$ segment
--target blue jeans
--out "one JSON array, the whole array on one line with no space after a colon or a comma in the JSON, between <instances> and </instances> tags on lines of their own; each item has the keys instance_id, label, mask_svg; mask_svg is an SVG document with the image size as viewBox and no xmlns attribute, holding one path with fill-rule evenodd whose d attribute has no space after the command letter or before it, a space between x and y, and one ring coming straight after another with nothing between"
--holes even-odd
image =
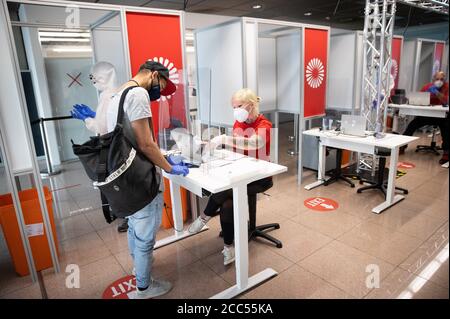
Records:
<instances>
[{"instance_id":1,"label":"blue jeans","mask_svg":"<svg viewBox=\"0 0 450 319\"><path fill-rule=\"evenodd\" d=\"M161 224L163 200L163 193L159 193L147 206L128 217L128 244L130 253L133 260L136 273L136 283L138 288L145 288L149 286L151 278L151 273L153 258L153 251L156 235Z\"/></svg>"}]
</instances>

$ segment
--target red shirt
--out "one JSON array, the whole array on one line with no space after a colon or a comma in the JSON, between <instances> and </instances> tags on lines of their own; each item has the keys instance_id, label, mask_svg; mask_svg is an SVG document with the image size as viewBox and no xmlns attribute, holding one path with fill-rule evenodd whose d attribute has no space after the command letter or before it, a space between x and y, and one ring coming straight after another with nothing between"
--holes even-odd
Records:
<instances>
[{"instance_id":1,"label":"red shirt","mask_svg":"<svg viewBox=\"0 0 450 319\"><path fill-rule=\"evenodd\" d=\"M272 124L264 115L260 114L254 122L250 123L243 122L243 123L236 121L233 126L233 136L241 136L249 138L255 134L262 136L265 140L265 145L258 145L258 149L256 151L250 151L250 155L259 159L270 161L270 131L272 127ZM244 155L248 155L249 151L244 151Z\"/></svg>"},{"instance_id":2,"label":"red shirt","mask_svg":"<svg viewBox=\"0 0 450 319\"><path fill-rule=\"evenodd\" d=\"M444 99L440 100L435 94L431 93L430 94L430 104L433 105L437 105L448 104L448 100L449 96L448 97L449 90L449 86L448 82L445 82L441 88L438 91L444 95ZM434 85L434 83L432 82L427 84L422 87L421 92L426 92L430 87Z\"/></svg>"}]
</instances>

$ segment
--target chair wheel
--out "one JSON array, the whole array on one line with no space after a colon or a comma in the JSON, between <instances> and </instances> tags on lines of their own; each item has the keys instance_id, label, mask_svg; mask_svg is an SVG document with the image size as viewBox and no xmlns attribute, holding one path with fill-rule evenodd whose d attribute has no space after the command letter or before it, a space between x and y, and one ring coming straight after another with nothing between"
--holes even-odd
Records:
<instances>
[{"instance_id":1,"label":"chair wheel","mask_svg":"<svg viewBox=\"0 0 450 319\"><path fill-rule=\"evenodd\" d=\"M359 184L362 185L365 183L361 180L359 180Z\"/></svg>"},{"instance_id":2,"label":"chair wheel","mask_svg":"<svg viewBox=\"0 0 450 319\"><path fill-rule=\"evenodd\" d=\"M280 243L278 244L276 244L277 249L278 248L282 248L282 244Z\"/></svg>"},{"instance_id":3,"label":"chair wheel","mask_svg":"<svg viewBox=\"0 0 450 319\"><path fill-rule=\"evenodd\" d=\"M408 194L409 192L407 189L404 193L404 194Z\"/></svg>"},{"instance_id":4,"label":"chair wheel","mask_svg":"<svg viewBox=\"0 0 450 319\"><path fill-rule=\"evenodd\" d=\"M416 149L415 152L418 152L419 150L420 149Z\"/></svg>"},{"instance_id":5,"label":"chair wheel","mask_svg":"<svg viewBox=\"0 0 450 319\"><path fill-rule=\"evenodd\" d=\"M275 229L280 229L280 225L275 225Z\"/></svg>"},{"instance_id":6,"label":"chair wheel","mask_svg":"<svg viewBox=\"0 0 450 319\"><path fill-rule=\"evenodd\" d=\"M351 184L351 188L354 188L356 186L353 184Z\"/></svg>"},{"instance_id":7,"label":"chair wheel","mask_svg":"<svg viewBox=\"0 0 450 319\"><path fill-rule=\"evenodd\" d=\"M361 193L362 191L359 189L358 188L357 193Z\"/></svg>"}]
</instances>

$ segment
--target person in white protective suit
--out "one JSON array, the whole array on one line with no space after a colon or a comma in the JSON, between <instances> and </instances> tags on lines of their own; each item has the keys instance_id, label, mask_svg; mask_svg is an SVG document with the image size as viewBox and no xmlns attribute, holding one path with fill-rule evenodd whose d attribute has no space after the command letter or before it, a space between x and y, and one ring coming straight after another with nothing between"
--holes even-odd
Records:
<instances>
[{"instance_id":1,"label":"person in white protective suit","mask_svg":"<svg viewBox=\"0 0 450 319\"><path fill-rule=\"evenodd\" d=\"M94 87L100 92L99 101L96 112L92 110L89 106L82 104L77 104L73 106L74 108L71 113L73 117L84 121L88 129L94 133L102 135L107 133L106 116L107 112L107 108L113 94L115 94L117 89L117 84L116 71L113 65L108 62L101 61L95 64L92 68L89 77Z\"/></svg>"},{"instance_id":2,"label":"person in white protective suit","mask_svg":"<svg viewBox=\"0 0 450 319\"><path fill-rule=\"evenodd\" d=\"M74 118L79 119L84 121L87 128L96 135L102 135L107 133L107 109L112 97L117 91L118 88L115 68L110 62L101 61L92 66L89 77L94 87L100 92L99 97L99 102L96 111L93 111L89 106L82 104L78 104L74 105L71 114ZM123 219L123 222L119 224L118 229L119 232L125 232L128 228L128 223L126 219ZM102 204L106 203L106 199L102 199Z\"/></svg>"}]
</instances>

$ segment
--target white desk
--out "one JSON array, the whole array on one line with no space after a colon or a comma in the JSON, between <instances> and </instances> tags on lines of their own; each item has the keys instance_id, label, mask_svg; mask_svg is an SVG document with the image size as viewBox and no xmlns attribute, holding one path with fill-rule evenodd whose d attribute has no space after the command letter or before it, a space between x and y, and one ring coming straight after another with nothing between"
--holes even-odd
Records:
<instances>
[{"instance_id":1,"label":"white desk","mask_svg":"<svg viewBox=\"0 0 450 319\"><path fill-rule=\"evenodd\" d=\"M378 214L404 199L404 196L395 194L395 182L397 167L399 152L400 147L418 139L418 137L414 137L394 134L388 134L383 138L377 140L374 136L360 137L338 134L333 131L319 131L319 129L314 129L303 132L304 135L315 136L319 138L319 156L318 181L304 187L309 190L323 184L325 180L325 161L326 147L331 147L350 150L352 151L370 154L375 154L375 148L380 147L391 149L388 183L386 201L372 209L373 212Z\"/></svg>"},{"instance_id":2,"label":"white desk","mask_svg":"<svg viewBox=\"0 0 450 319\"><path fill-rule=\"evenodd\" d=\"M249 278L248 275L248 210L247 187L248 184L266 177L273 176L287 171L287 167L272 163L247 157L244 157L224 166L215 168L211 167L207 168L204 163L201 168L192 168L186 177L172 175L164 173L164 176L169 179L172 199L172 208L174 216L174 222L175 228L179 230L183 228L181 204L180 187L184 188L199 196L203 196L203 190L213 193L217 193L229 189L233 188L234 233L235 235L235 251L236 283L237 284L210 298L218 299L231 298L236 296L258 284L278 274L275 270L268 268ZM223 149L224 153L233 153Z\"/></svg>"},{"instance_id":3,"label":"white desk","mask_svg":"<svg viewBox=\"0 0 450 319\"><path fill-rule=\"evenodd\" d=\"M399 115L404 115L417 116L428 117L445 118L446 114L450 109L441 105L425 106L412 105L404 104L389 104L388 107L399 110Z\"/></svg>"}]
</instances>

